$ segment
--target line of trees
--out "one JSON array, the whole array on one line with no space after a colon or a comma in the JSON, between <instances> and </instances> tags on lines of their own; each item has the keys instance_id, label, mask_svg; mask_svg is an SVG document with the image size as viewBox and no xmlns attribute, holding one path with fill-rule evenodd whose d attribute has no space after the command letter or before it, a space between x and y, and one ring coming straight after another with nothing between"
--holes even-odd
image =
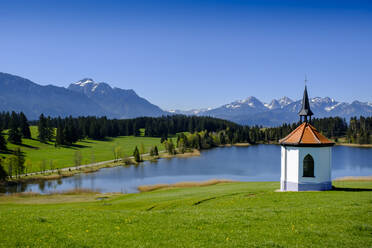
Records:
<instances>
[{"instance_id":1,"label":"line of trees","mask_svg":"<svg viewBox=\"0 0 372 248\"><path fill-rule=\"evenodd\" d=\"M371 142L371 137L370 137L372 130L372 117L368 117L366 118L361 116L358 120L356 117L351 118L349 126L346 133L346 137L348 142L351 143L366 144L370 144Z\"/></svg>"},{"instance_id":2,"label":"line of trees","mask_svg":"<svg viewBox=\"0 0 372 248\"><path fill-rule=\"evenodd\" d=\"M13 111L13 112L10 113L8 112L0 114L0 150L6 150L6 145L8 140L8 142L15 144L21 144L22 142L22 138L31 138L31 133L28 120L27 119L23 112L17 113ZM4 140L3 131L3 130L8 129L8 137L6 142L5 138Z\"/></svg>"},{"instance_id":3,"label":"line of trees","mask_svg":"<svg viewBox=\"0 0 372 248\"><path fill-rule=\"evenodd\" d=\"M0 180L4 180L8 177L12 178L14 176L18 177L25 172L25 157L23 153L20 148L18 148L14 151L14 155L9 156L3 160L0 157ZM6 168L7 170L3 169Z\"/></svg>"},{"instance_id":4,"label":"line of trees","mask_svg":"<svg viewBox=\"0 0 372 248\"><path fill-rule=\"evenodd\" d=\"M52 118L41 115L38 121L29 122L30 124L37 125L39 133L38 138L41 142L46 142L54 140L56 145L71 145L82 139L87 138L101 140L109 137L126 136L134 135L138 137L141 133L141 129L144 130L144 135L150 137L161 137L163 142L170 135L174 135L181 132L198 133L205 130L208 134L219 132L220 139L222 143L227 143L248 142L252 144L259 143L269 143L276 142L291 132L300 123L284 124L278 127L264 128L260 126L242 126L232 122L220 119L209 117L202 117L177 115L158 117L143 117L132 119L119 120L115 119L108 119L105 117L80 117ZM351 118L349 126L345 119L337 117L327 117L329 118L312 119L311 123L321 132L328 137L337 139L346 136L348 142L353 143L367 144L371 143L370 134L371 136L372 117ZM18 114L13 111L12 113L6 112L0 113L0 150L6 150L6 142L17 144L22 144L22 138L31 138L31 134L28 121L26 117L22 112ZM7 142L4 138L2 130L8 129L8 137Z\"/></svg>"},{"instance_id":5,"label":"line of trees","mask_svg":"<svg viewBox=\"0 0 372 248\"><path fill-rule=\"evenodd\" d=\"M189 149L206 149L221 145L239 143L275 143L296 128L301 123L284 124L278 127L263 128L262 126L242 126L232 122L215 118L177 115L158 117L143 117L132 119L119 120L102 117L79 117L53 118L40 115L40 120L29 122L23 113L12 112L0 112L0 151L5 151L13 154L0 161L0 178L4 173L6 168L10 177L17 176L25 171L25 158L19 147L13 151L7 150L7 142L21 145L23 138L31 139L30 125L37 125L39 133L37 138L42 142L55 142L56 146L65 145L69 146L84 138L99 140L119 136L138 136L142 133L149 137L161 137L161 141L169 154L175 154L176 150L182 153ZM342 137L346 137L346 141L352 143L371 144L372 117L351 118L349 124L343 118L335 117L312 119L311 124L327 137L337 140ZM133 154L136 161L142 161L141 155L145 151L141 145L140 149L136 148ZM122 155L119 149L114 150L115 159L119 159ZM158 157L158 147L153 147L149 152ZM81 164L81 155L75 154L75 164ZM168 135L177 135L177 142L175 145L172 139L168 139ZM4 139L4 130L7 130L8 138ZM46 161L40 167L46 168Z\"/></svg>"},{"instance_id":6,"label":"line of trees","mask_svg":"<svg viewBox=\"0 0 372 248\"><path fill-rule=\"evenodd\" d=\"M126 136L140 136L142 128L144 131L144 135L148 137L161 137L165 140L169 135L173 135L180 132L192 132L205 130L216 131L223 130L229 128L234 129L238 129L240 125L228 121L210 117L189 117L181 115L174 115L154 118L150 117L143 117L132 119L119 120L115 119L108 119L105 117L81 117L75 118L71 117L63 118L53 118L46 122L46 128L56 128L56 135L55 139L56 145L70 145L84 138L88 138L97 140L101 140L109 137ZM40 127L41 119L36 124Z\"/></svg>"}]
</instances>

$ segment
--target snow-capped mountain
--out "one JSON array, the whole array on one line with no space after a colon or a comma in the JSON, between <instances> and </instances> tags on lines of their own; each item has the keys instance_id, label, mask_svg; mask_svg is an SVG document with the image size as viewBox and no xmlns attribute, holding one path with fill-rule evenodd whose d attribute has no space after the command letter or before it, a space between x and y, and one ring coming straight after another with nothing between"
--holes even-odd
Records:
<instances>
[{"instance_id":1,"label":"snow-capped mountain","mask_svg":"<svg viewBox=\"0 0 372 248\"><path fill-rule=\"evenodd\" d=\"M85 78L77 82L71 84L68 88L69 90L81 93L85 95L99 105L108 113L110 113L110 117L121 118L132 118L142 116L158 116L165 115L168 114L157 106L152 104L145 99L138 96L135 91L130 89L126 90L118 88L112 88L109 84L102 82L96 82L90 78Z\"/></svg>"},{"instance_id":2,"label":"snow-capped mountain","mask_svg":"<svg viewBox=\"0 0 372 248\"><path fill-rule=\"evenodd\" d=\"M269 103L264 103L252 96L242 100L238 100L207 111L194 112L188 114L212 116L229 120L242 124L252 125L275 126L284 123L289 123L297 121L299 118L297 114L301 107L301 100L294 101L287 97L283 97L279 99L274 99ZM362 103L364 102L355 101L351 103L339 102L334 99L327 97L315 97L310 99L310 104L315 116L319 118L333 116L343 117L347 119L353 116L372 116L372 104L368 102Z\"/></svg>"},{"instance_id":3,"label":"snow-capped mountain","mask_svg":"<svg viewBox=\"0 0 372 248\"><path fill-rule=\"evenodd\" d=\"M90 78L85 78L71 85L67 88L50 85L42 86L20 77L0 72L0 111L23 111L30 120L37 119L41 113L52 116L85 116L89 115L100 116L106 116L110 118L132 118L142 116L157 116L175 114L210 116L230 120L241 124L271 126L298 121L298 113L301 107L301 100L294 101L287 97L283 97L279 99L273 99L270 103L265 103L253 96L226 104L216 108L196 109L187 111L173 110L167 112L162 110L145 99L137 95L135 91L113 88L108 83L96 82ZM310 104L315 117L319 118L333 116L338 116L348 119L353 116L372 116L372 102L353 101L352 103L340 102L328 97L315 97L310 99Z\"/></svg>"},{"instance_id":4,"label":"snow-capped mountain","mask_svg":"<svg viewBox=\"0 0 372 248\"><path fill-rule=\"evenodd\" d=\"M101 82L103 83L97 83L93 81L94 80L90 78L86 78L74 83L69 85L68 89L82 93L90 97L96 94L102 95L106 94L110 94L108 93L113 89L108 84Z\"/></svg>"},{"instance_id":5,"label":"snow-capped mountain","mask_svg":"<svg viewBox=\"0 0 372 248\"><path fill-rule=\"evenodd\" d=\"M279 99L274 99L269 103L264 103L264 106L271 110L275 109L282 108L293 102L294 101L287 97L283 97Z\"/></svg>"},{"instance_id":6,"label":"snow-capped mountain","mask_svg":"<svg viewBox=\"0 0 372 248\"><path fill-rule=\"evenodd\" d=\"M21 77L5 73L0 73L0 111L11 111L24 112L30 120L34 120L38 119L41 113L55 117L59 116L63 117L68 116L106 116L109 118L129 118L143 116L157 116L169 114L158 107L152 104L145 99L140 97L132 90L125 90L117 88L112 88L106 83L96 83L93 79L86 78L70 85L67 89L63 87L59 87L51 85L43 86Z\"/></svg>"}]
</instances>

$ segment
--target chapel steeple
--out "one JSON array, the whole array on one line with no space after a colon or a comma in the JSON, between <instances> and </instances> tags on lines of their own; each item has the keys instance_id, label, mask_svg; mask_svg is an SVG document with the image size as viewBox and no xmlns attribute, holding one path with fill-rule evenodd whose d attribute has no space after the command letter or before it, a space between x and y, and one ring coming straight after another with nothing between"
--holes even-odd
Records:
<instances>
[{"instance_id":1,"label":"chapel steeple","mask_svg":"<svg viewBox=\"0 0 372 248\"><path fill-rule=\"evenodd\" d=\"M304 121L307 122L307 117L309 116L311 121L311 116L314 115L310 108L309 100L307 90L307 88L305 84L305 88L302 101L302 107L299 113L300 119L302 122L302 118L304 115ZM306 83L306 78L305 81Z\"/></svg>"}]
</instances>

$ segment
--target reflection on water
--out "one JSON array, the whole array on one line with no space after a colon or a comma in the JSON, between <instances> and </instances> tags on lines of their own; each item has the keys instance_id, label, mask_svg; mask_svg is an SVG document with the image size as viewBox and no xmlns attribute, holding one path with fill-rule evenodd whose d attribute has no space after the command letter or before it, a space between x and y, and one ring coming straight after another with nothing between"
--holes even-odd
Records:
<instances>
[{"instance_id":1,"label":"reflection on water","mask_svg":"<svg viewBox=\"0 0 372 248\"><path fill-rule=\"evenodd\" d=\"M200 181L214 178L221 179L229 179L243 181L280 181L280 146L272 145L257 145L249 147L235 147L217 148L201 152L201 157L184 158L162 159L157 162L146 162L138 166L108 168L102 169L94 173L84 174L78 174L72 177L55 180L41 182L37 184L21 184L2 190L8 192L19 192L28 191L46 193L48 192L68 190L78 188L87 188L104 192L136 192L139 185L163 183L173 183L183 181ZM333 148L332 178L347 176L359 176L372 175L372 149L337 146Z\"/></svg>"}]
</instances>

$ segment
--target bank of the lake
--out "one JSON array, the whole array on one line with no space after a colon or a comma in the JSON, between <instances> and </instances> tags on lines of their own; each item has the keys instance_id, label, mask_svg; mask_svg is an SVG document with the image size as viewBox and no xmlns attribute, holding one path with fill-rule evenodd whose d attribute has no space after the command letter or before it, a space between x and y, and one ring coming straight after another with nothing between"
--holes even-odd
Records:
<instances>
[{"instance_id":1,"label":"bank of the lake","mask_svg":"<svg viewBox=\"0 0 372 248\"><path fill-rule=\"evenodd\" d=\"M196 149L192 149L182 153L170 154L161 151L158 156L150 156L149 154L145 154L141 155L142 161L138 162L135 161L133 156L126 157L125 159L121 159L106 161L95 163L77 166L61 168L52 170L48 170L44 172L34 172L26 174L21 175L18 177L14 177L5 181L0 182L0 187L9 186L18 184L23 183L36 183L42 181L55 180L67 177L71 177L77 174L84 173L91 173L96 172L104 168L111 168L119 166L137 166L141 163L148 161L156 162L159 159L184 158L188 158L196 156L200 156L200 151Z\"/></svg>"},{"instance_id":2,"label":"bank of the lake","mask_svg":"<svg viewBox=\"0 0 372 248\"><path fill-rule=\"evenodd\" d=\"M274 145L254 145L247 147L220 147L208 150L203 150L199 156L195 156L188 158L179 157L168 159L160 159L156 161L146 161L136 166L118 166L111 168L102 168L97 171L89 173L80 173L69 177L33 183L22 183L9 187L1 188L2 192L39 192L43 194L54 192L67 191L75 189L89 189L93 191L108 192L121 192L125 193L138 192L138 186L143 185L166 184L172 184L185 181L194 182L203 181L213 179L224 179L240 181L280 181L280 146ZM372 175L372 155L369 149L339 146L333 147L332 179L348 176L357 176Z\"/></svg>"},{"instance_id":3,"label":"bank of the lake","mask_svg":"<svg viewBox=\"0 0 372 248\"><path fill-rule=\"evenodd\" d=\"M165 189L136 194L98 194L94 193L47 195L16 195L0 197L0 244L5 247L179 247L333 247L337 248L350 247L370 247L372 243L371 237L372 221L370 217L372 193L372 182L335 182L337 190L324 192L275 192L279 187L279 182L235 182L202 187Z\"/></svg>"},{"instance_id":4,"label":"bank of the lake","mask_svg":"<svg viewBox=\"0 0 372 248\"><path fill-rule=\"evenodd\" d=\"M336 145L341 146L357 147L358 148L372 148L372 144L362 144L346 143L336 143Z\"/></svg>"}]
</instances>

